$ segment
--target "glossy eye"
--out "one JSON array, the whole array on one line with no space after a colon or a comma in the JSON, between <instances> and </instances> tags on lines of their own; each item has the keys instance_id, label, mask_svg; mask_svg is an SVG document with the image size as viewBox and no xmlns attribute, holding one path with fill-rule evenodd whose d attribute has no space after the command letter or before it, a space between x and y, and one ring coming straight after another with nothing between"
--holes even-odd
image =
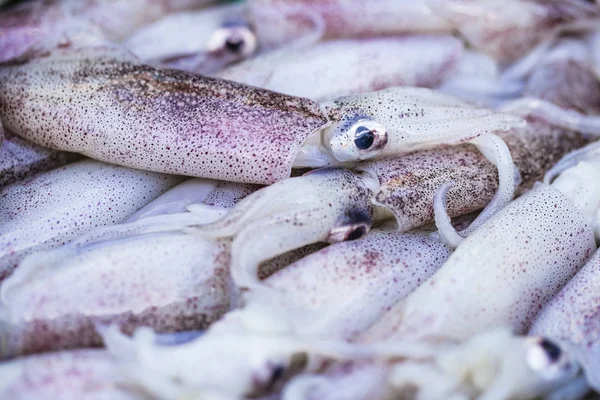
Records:
<instances>
[{"instance_id":1,"label":"glossy eye","mask_svg":"<svg viewBox=\"0 0 600 400\"><path fill-rule=\"evenodd\" d=\"M335 243L352 240L356 240L361 238L368 232L370 228L370 224L364 223L355 223L357 224L348 225L332 229L328 235L327 242L331 243Z\"/></svg>"},{"instance_id":2,"label":"glossy eye","mask_svg":"<svg viewBox=\"0 0 600 400\"><path fill-rule=\"evenodd\" d=\"M373 144L375 140L375 134L368 128L364 126L358 126L355 131L355 137L354 142L358 149L364 150L369 149Z\"/></svg>"},{"instance_id":3,"label":"glossy eye","mask_svg":"<svg viewBox=\"0 0 600 400\"><path fill-rule=\"evenodd\" d=\"M545 338L543 338L539 343L539 345L544 351L548 358L550 362L555 362L559 360L562 354L560 347L553 342Z\"/></svg>"},{"instance_id":4,"label":"glossy eye","mask_svg":"<svg viewBox=\"0 0 600 400\"><path fill-rule=\"evenodd\" d=\"M363 225L356 228L350 232L347 236L347 240L356 240L362 238L367 232L367 227Z\"/></svg>"}]
</instances>

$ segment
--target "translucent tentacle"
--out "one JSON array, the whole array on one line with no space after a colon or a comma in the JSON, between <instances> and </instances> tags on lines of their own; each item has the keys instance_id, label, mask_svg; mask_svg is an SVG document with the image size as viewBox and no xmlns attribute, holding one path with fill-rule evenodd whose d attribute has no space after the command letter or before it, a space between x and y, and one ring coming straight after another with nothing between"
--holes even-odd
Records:
<instances>
[{"instance_id":1,"label":"translucent tentacle","mask_svg":"<svg viewBox=\"0 0 600 400\"><path fill-rule=\"evenodd\" d=\"M504 141L497 135L489 134L473 139L471 142L497 167L499 176L499 184L498 191L490 202L474 221L470 225L470 226L459 233L451 225L450 218L447 214L445 207L445 197L451 185L446 184L441 187L436 194L434 202L434 211L436 224L438 227L441 240L450 246L457 247L462 240L482 225L513 198L516 184L516 171L518 171L513 162L510 151Z\"/></svg>"},{"instance_id":2,"label":"translucent tentacle","mask_svg":"<svg viewBox=\"0 0 600 400\"><path fill-rule=\"evenodd\" d=\"M567 169L575 166L581 161L594 161L600 159L600 140L589 144L582 148L573 151L567 154L546 173L544 177L544 183L549 184L559 175Z\"/></svg>"},{"instance_id":3,"label":"translucent tentacle","mask_svg":"<svg viewBox=\"0 0 600 400\"><path fill-rule=\"evenodd\" d=\"M533 115L543 119L549 123L563 128L579 132L585 135L596 136L600 136L600 116L591 116L580 113L574 110L565 109L547 101L535 98L524 97L504 104L500 107L502 111L517 113L525 115Z\"/></svg>"}]
</instances>

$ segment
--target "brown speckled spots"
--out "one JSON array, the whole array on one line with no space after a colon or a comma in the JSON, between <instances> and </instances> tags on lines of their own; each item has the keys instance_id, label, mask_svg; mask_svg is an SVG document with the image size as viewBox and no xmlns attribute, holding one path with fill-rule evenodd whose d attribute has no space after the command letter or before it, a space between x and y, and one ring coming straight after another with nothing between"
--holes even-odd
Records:
<instances>
[{"instance_id":1,"label":"brown speckled spots","mask_svg":"<svg viewBox=\"0 0 600 400\"><path fill-rule=\"evenodd\" d=\"M461 145L418 151L407 155L368 162L359 166L360 170L367 171L378 177L381 187L375 198L377 202L393 211L398 221L400 229L405 231L433 221L433 199L438 188L445 182L453 182L454 186L448 193L447 202L448 214L453 217L481 209L490 201L497 189L497 170L473 145ZM513 159L521 174L522 182L517 191L522 192L531 187L536 180L540 180L545 172L566 153L585 144L586 140L579 134L550 126L532 118L528 118L528 127L515 129L499 134L505 141L511 151Z\"/></svg>"},{"instance_id":2,"label":"brown speckled spots","mask_svg":"<svg viewBox=\"0 0 600 400\"><path fill-rule=\"evenodd\" d=\"M81 153L100 160L140 169L241 182L269 184L289 176L292 162L302 142L326 121L317 104L309 100L287 96L235 83L172 70L163 70L134 63L130 57L106 48L82 51L58 51L49 57L34 59L22 65L0 69L0 116L7 127L17 134L44 146Z\"/></svg>"},{"instance_id":3,"label":"brown speckled spots","mask_svg":"<svg viewBox=\"0 0 600 400\"><path fill-rule=\"evenodd\" d=\"M371 329L363 335L363 340L376 340L414 336L419 337L443 337L460 340L487 329L507 326L517 333L524 333L541 307L569 281L587 260L595 248L593 233L586 217L572 202L556 189L545 185L539 185L501 210L465 240L448 260L430 280L436 285L422 285L403 301L397 305Z\"/></svg>"}]
</instances>

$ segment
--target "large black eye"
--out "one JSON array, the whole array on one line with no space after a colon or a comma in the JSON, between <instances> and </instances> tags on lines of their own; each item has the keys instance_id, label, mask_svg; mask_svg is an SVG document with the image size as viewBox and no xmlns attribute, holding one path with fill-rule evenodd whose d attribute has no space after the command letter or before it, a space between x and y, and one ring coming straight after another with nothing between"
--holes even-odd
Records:
<instances>
[{"instance_id":1,"label":"large black eye","mask_svg":"<svg viewBox=\"0 0 600 400\"><path fill-rule=\"evenodd\" d=\"M363 150L369 149L373 144L375 139L375 135L371 130L364 126L360 126L356 128L354 142L357 148Z\"/></svg>"},{"instance_id":2,"label":"large black eye","mask_svg":"<svg viewBox=\"0 0 600 400\"><path fill-rule=\"evenodd\" d=\"M225 47L230 51L236 53L238 53L242 48L244 42L242 37L238 36L232 36L227 39L225 43Z\"/></svg>"},{"instance_id":3,"label":"large black eye","mask_svg":"<svg viewBox=\"0 0 600 400\"><path fill-rule=\"evenodd\" d=\"M560 357L562 353L560 347L551 341L547 339L543 338L539 343L540 347L544 350L548 357L552 362L556 362Z\"/></svg>"}]
</instances>

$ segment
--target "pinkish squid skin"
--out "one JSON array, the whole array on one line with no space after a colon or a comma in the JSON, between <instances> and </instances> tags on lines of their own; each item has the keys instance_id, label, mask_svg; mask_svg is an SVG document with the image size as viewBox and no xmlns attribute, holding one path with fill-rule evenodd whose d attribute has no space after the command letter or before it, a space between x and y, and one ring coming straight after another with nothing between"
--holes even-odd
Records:
<instances>
[{"instance_id":1,"label":"pinkish squid skin","mask_svg":"<svg viewBox=\"0 0 600 400\"><path fill-rule=\"evenodd\" d=\"M599 338L600 332L598 328L599 322L598 311L600 307L600 299L598 295L600 286L600 252L597 251L594 256L575 276L544 308L538 315L531 327L530 334L544 335L558 341L567 351L572 353L581 363L586 373L588 382L595 390L600 390L600 376L598 372Z\"/></svg>"},{"instance_id":2,"label":"pinkish squid skin","mask_svg":"<svg viewBox=\"0 0 600 400\"><path fill-rule=\"evenodd\" d=\"M127 391L117 385L114 380L116 363L113 358L108 352L101 350L75 350L77 351L51 353L26 357L0 363L0 397L4 399L21 400L29 400L47 398L66 400L80 400L84 399L105 400L143 400L144 396Z\"/></svg>"},{"instance_id":3,"label":"pinkish squid skin","mask_svg":"<svg viewBox=\"0 0 600 400\"><path fill-rule=\"evenodd\" d=\"M398 157L391 157L363 163L356 168L377 178L380 185L373 202L392 211L397 221L399 230L406 231L433 221L433 199L438 188L444 183L450 182L454 184L447 195L447 208L450 216L454 217L476 211L484 207L492 198L497 189L497 169L472 145L459 145L419 151ZM499 134L509 147L514 161L521 175L521 182L517 190L521 192L531 187L535 181L540 180L545 172L561 158L564 154L585 144L586 140L578 133L554 127L536 119L529 117L527 127L515 128Z\"/></svg>"},{"instance_id":4,"label":"pinkish squid skin","mask_svg":"<svg viewBox=\"0 0 600 400\"><path fill-rule=\"evenodd\" d=\"M361 339L369 341L394 340L408 337L425 338L441 337L462 340L483 330L506 326L518 333L526 332L535 315L552 296L557 293L590 257L596 247L589 219L572 200L556 188L540 184L501 210L464 241L439 271L376 323ZM479 274L483 268L487 272L483 275Z\"/></svg>"},{"instance_id":5,"label":"pinkish squid skin","mask_svg":"<svg viewBox=\"0 0 600 400\"><path fill-rule=\"evenodd\" d=\"M78 347L100 346L101 340L96 330L96 325L114 323L129 333L139 326L149 326L161 333L203 329L229 309L228 283L229 241L203 241L175 230L151 234L137 235L117 240L95 243L73 251L69 248L55 250L56 258L49 252L46 263L26 258L13 275L5 280L0 287L0 333L3 337L1 357Z\"/></svg>"},{"instance_id":6,"label":"pinkish squid skin","mask_svg":"<svg viewBox=\"0 0 600 400\"><path fill-rule=\"evenodd\" d=\"M121 51L100 47L77 51L58 51L50 57L32 59L20 65L5 66L0 71L0 114L5 127L21 136L46 147L82 153L96 159L130 167L162 172L249 183L269 184L288 177L297 151L308 136L327 122L317 103L239 84L172 70L163 70L139 64Z\"/></svg>"},{"instance_id":7,"label":"pinkish squid skin","mask_svg":"<svg viewBox=\"0 0 600 400\"><path fill-rule=\"evenodd\" d=\"M392 230L377 230L358 240L334 244L308 256L283 269L264 280L264 288L246 293L244 306L227 314L223 319L217 322L200 338L169 350L163 347L137 348L137 337L130 343L122 337L123 352L119 351L114 331L104 335L110 347L119 359L128 362L134 368L142 368L145 376L158 383L153 387L145 387L144 377L138 382L134 376L130 383L152 392L172 379L180 382L175 391L162 393L163 397L170 398L212 390L228 398L238 398L244 394L261 394L280 386L286 378L304 368L305 361L297 366L298 355L306 351L309 357L312 343L350 339L362 331L381 316L396 302L408 294L436 270L448 257L452 250L431 237L429 232L422 231L405 234ZM154 354L159 354L165 365L160 368L151 361ZM217 356L223 367L215 370L208 361ZM277 343L279 339L288 340L293 346L280 348ZM253 339L261 342L260 346L253 346Z\"/></svg>"},{"instance_id":8,"label":"pinkish squid skin","mask_svg":"<svg viewBox=\"0 0 600 400\"><path fill-rule=\"evenodd\" d=\"M53 170L39 174L4 188L0 193L0 219L3 223L0 235L0 280L7 276L24 256L33 252L62 245L79 235L96 227L118 223L183 179L179 177L113 166L94 161L82 161Z\"/></svg>"},{"instance_id":9,"label":"pinkish squid skin","mask_svg":"<svg viewBox=\"0 0 600 400\"><path fill-rule=\"evenodd\" d=\"M296 96L305 97L320 101L333 99L341 96L359 93L371 92L394 86L408 86L435 87L452 74L463 53L463 46L459 39L450 36L431 35L433 36L416 36L336 40L319 43L305 47L280 50L253 58L215 73L217 77Z\"/></svg>"},{"instance_id":10,"label":"pinkish squid skin","mask_svg":"<svg viewBox=\"0 0 600 400\"><path fill-rule=\"evenodd\" d=\"M0 188L4 187L37 173L46 171L64 165L81 157L77 154L57 151L42 147L11 134L6 134L5 142L0 146Z\"/></svg>"},{"instance_id":11,"label":"pinkish squid skin","mask_svg":"<svg viewBox=\"0 0 600 400\"><path fill-rule=\"evenodd\" d=\"M64 45L68 43L70 31L85 30L98 30L110 40L121 40L136 29L143 25L153 21L170 12L188 9L206 4L208 0L119 0L113 1L99 0L40 0L25 3L3 11L0 15L0 63L22 55L31 48L47 49L57 45Z\"/></svg>"}]
</instances>

